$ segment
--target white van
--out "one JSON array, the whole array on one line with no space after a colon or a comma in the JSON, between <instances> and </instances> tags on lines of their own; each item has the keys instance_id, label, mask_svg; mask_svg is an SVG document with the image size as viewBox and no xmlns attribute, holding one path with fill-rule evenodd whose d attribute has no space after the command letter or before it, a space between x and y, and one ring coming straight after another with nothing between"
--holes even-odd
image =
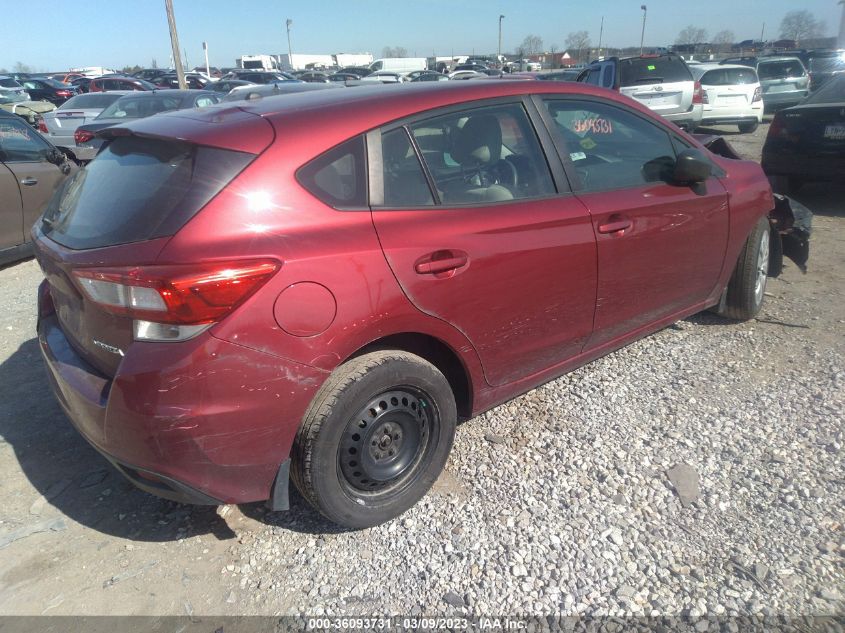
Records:
<instances>
[{"instance_id":1,"label":"white van","mask_svg":"<svg viewBox=\"0 0 845 633\"><path fill-rule=\"evenodd\" d=\"M380 71L390 71L402 74L406 74L416 70L427 70L427 58L382 58L374 61L369 65L369 69L373 72Z\"/></svg>"}]
</instances>

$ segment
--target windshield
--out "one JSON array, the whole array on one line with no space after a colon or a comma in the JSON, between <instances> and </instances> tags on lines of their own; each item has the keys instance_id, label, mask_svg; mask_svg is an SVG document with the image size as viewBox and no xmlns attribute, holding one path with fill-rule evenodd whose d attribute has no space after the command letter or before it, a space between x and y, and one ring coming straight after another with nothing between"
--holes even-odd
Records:
<instances>
[{"instance_id":1,"label":"windshield","mask_svg":"<svg viewBox=\"0 0 845 633\"><path fill-rule=\"evenodd\" d=\"M27 101L28 98L25 92L9 91L0 91L0 104L18 103L20 102Z\"/></svg>"},{"instance_id":2,"label":"windshield","mask_svg":"<svg viewBox=\"0 0 845 633\"><path fill-rule=\"evenodd\" d=\"M96 119L125 119L142 118L166 111L180 109L180 97L167 96L161 93L151 97L135 97L131 96L120 98L105 109L98 115Z\"/></svg>"},{"instance_id":3,"label":"windshield","mask_svg":"<svg viewBox=\"0 0 845 633\"><path fill-rule=\"evenodd\" d=\"M21 84L20 84L15 80L11 78L2 78L0 81L0 87L9 88L22 88Z\"/></svg>"},{"instance_id":4,"label":"windshield","mask_svg":"<svg viewBox=\"0 0 845 633\"><path fill-rule=\"evenodd\" d=\"M692 81L692 77L688 68L683 60L677 57L655 57L653 58L632 58L619 61L620 77L621 86L625 87L630 86L654 83L671 83L687 81Z\"/></svg>"},{"instance_id":5,"label":"windshield","mask_svg":"<svg viewBox=\"0 0 845 633\"><path fill-rule=\"evenodd\" d=\"M804 100L802 104L840 104L845 103L845 74L841 74L828 81L819 89Z\"/></svg>"}]
</instances>

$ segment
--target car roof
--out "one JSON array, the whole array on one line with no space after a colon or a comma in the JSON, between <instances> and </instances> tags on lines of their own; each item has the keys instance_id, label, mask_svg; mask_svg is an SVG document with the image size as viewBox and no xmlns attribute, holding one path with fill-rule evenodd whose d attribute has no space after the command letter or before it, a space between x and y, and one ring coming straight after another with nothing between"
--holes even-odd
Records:
<instances>
[{"instance_id":1,"label":"car roof","mask_svg":"<svg viewBox=\"0 0 845 633\"><path fill-rule=\"evenodd\" d=\"M497 79L493 81L441 82L419 82L356 88L318 89L251 100L226 101L201 109L183 109L121 124L109 129L116 135L129 133L162 138L176 138L200 144L251 152L260 152L268 145L264 133L253 135L249 132L263 130L259 119L265 119L275 127L275 137L311 135L300 151L316 154L356 135L400 119L433 109L455 105L470 105L470 101L511 97L515 101L527 94L579 95L594 96L622 104L669 128L673 124L661 120L646 107L612 91L577 82L543 82ZM320 129L320 135L313 135L314 129Z\"/></svg>"},{"instance_id":2,"label":"car roof","mask_svg":"<svg viewBox=\"0 0 845 633\"><path fill-rule=\"evenodd\" d=\"M739 64L730 64L708 63L701 63L690 67L690 70L705 71L720 69L738 69L747 70L749 69L754 70L751 67Z\"/></svg>"},{"instance_id":3,"label":"car roof","mask_svg":"<svg viewBox=\"0 0 845 633\"><path fill-rule=\"evenodd\" d=\"M159 97L163 95L182 97L199 94L207 94L216 96L220 96L218 94L208 90L190 89L159 89L161 90L137 91L122 91L132 96L140 99Z\"/></svg>"},{"instance_id":4,"label":"car roof","mask_svg":"<svg viewBox=\"0 0 845 633\"><path fill-rule=\"evenodd\" d=\"M774 56L770 57L766 57L758 58L758 64L781 61L801 61L799 57L793 56Z\"/></svg>"}]
</instances>

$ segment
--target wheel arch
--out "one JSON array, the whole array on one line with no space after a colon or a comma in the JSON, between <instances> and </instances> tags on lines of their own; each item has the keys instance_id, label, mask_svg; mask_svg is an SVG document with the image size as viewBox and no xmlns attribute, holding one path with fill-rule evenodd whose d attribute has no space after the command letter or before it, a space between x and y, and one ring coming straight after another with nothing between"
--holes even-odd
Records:
<instances>
[{"instance_id":1,"label":"wheel arch","mask_svg":"<svg viewBox=\"0 0 845 633\"><path fill-rule=\"evenodd\" d=\"M473 401L472 381L470 373L459 355L446 343L434 336L417 332L404 332L385 336L368 343L349 355L343 362L373 351L387 349L401 350L417 355L431 363L443 373L452 389L457 407L458 416L465 419L471 417Z\"/></svg>"}]
</instances>

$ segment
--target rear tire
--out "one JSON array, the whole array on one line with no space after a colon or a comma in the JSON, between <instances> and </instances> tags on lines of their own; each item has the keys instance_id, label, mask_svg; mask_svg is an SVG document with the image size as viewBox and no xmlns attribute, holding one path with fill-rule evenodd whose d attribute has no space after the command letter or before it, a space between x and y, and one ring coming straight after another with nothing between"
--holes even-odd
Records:
<instances>
[{"instance_id":1,"label":"rear tire","mask_svg":"<svg viewBox=\"0 0 845 633\"><path fill-rule=\"evenodd\" d=\"M738 126L740 133L753 133L758 129L759 125L758 121L754 120L755 121L739 123Z\"/></svg>"},{"instance_id":2,"label":"rear tire","mask_svg":"<svg viewBox=\"0 0 845 633\"><path fill-rule=\"evenodd\" d=\"M338 367L318 392L305 415L292 450L292 480L303 497L328 519L345 527L357 529L375 526L398 516L417 503L426 493L442 471L453 443L457 416L454 395L446 378L434 365L419 357L403 351L385 350L359 356Z\"/></svg>"},{"instance_id":3,"label":"rear tire","mask_svg":"<svg viewBox=\"0 0 845 633\"><path fill-rule=\"evenodd\" d=\"M743 321L756 317L762 307L769 268L770 240L770 225L768 219L764 217L759 220L745 242L733 273L726 290L724 304L718 312L723 317Z\"/></svg>"}]
</instances>

